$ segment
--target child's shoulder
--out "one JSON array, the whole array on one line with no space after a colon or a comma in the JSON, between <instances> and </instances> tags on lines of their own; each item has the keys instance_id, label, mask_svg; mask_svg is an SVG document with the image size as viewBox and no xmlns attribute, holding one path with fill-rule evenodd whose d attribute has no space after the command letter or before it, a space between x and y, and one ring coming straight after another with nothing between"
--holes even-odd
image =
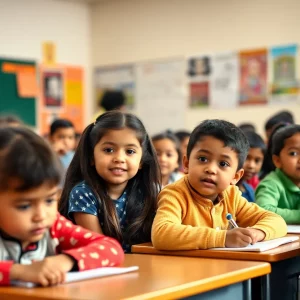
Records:
<instances>
[{"instance_id":1,"label":"child's shoulder","mask_svg":"<svg viewBox=\"0 0 300 300\"><path fill-rule=\"evenodd\" d=\"M280 189L286 189L293 188L294 184L295 185L287 175L281 170L277 168L266 176L260 183L257 188L258 189L263 186L269 186L273 187L277 186Z\"/></svg>"},{"instance_id":2,"label":"child's shoulder","mask_svg":"<svg viewBox=\"0 0 300 300\"><path fill-rule=\"evenodd\" d=\"M78 183L72 188L71 193L76 193L85 192L92 193L94 194L90 186L84 181Z\"/></svg>"}]
</instances>

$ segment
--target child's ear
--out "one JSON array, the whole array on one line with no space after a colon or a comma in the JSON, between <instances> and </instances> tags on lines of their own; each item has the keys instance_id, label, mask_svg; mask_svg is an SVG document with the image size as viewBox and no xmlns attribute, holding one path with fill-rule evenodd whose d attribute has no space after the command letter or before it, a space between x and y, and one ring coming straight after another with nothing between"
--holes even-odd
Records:
<instances>
[{"instance_id":1,"label":"child's ear","mask_svg":"<svg viewBox=\"0 0 300 300\"><path fill-rule=\"evenodd\" d=\"M241 170L238 170L235 174L234 178L232 179L230 183L231 185L235 185L242 177L244 174L244 169L239 169Z\"/></svg>"},{"instance_id":2,"label":"child's ear","mask_svg":"<svg viewBox=\"0 0 300 300\"><path fill-rule=\"evenodd\" d=\"M188 174L189 165L189 161L186 155L184 155L183 160L183 172L186 174Z\"/></svg>"},{"instance_id":3,"label":"child's ear","mask_svg":"<svg viewBox=\"0 0 300 300\"><path fill-rule=\"evenodd\" d=\"M139 170L141 170L143 165L141 161L139 165Z\"/></svg>"},{"instance_id":4,"label":"child's ear","mask_svg":"<svg viewBox=\"0 0 300 300\"><path fill-rule=\"evenodd\" d=\"M272 155L272 159L274 164L276 167L277 168L281 168L281 161L279 157L280 156L274 155Z\"/></svg>"}]
</instances>

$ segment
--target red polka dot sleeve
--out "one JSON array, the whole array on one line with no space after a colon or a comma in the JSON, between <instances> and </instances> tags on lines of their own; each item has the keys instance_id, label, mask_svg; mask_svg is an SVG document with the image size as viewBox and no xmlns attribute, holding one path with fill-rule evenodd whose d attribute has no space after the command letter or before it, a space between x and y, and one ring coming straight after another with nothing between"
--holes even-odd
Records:
<instances>
[{"instance_id":1,"label":"red polka dot sleeve","mask_svg":"<svg viewBox=\"0 0 300 300\"><path fill-rule=\"evenodd\" d=\"M79 271L87 270L101 267L116 266L120 265L124 260L124 253L122 248L118 242L114 239L97 233L92 232L74 224L66 219L62 216L58 214L58 218L51 228L50 231L52 238L57 239L58 244L57 249L58 253L64 253L69 255L77 261Z\"/></svg>"}]
</instances>

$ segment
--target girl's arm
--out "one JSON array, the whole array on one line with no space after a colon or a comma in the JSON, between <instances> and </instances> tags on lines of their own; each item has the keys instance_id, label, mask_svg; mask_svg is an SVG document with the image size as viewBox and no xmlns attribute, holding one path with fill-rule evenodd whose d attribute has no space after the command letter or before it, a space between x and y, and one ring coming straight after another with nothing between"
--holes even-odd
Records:
<instances>
[{"instance_id":1,"label":"girl's arm","mask_svg":"<svg viewBox=\"0 0 300 300\"><path fill-rule=\"evenodd\" d=\"M103 232L101 226L100 226L98 217L90 214L82 213L73 213L73 217L77 225L79 225L82 227L94 232L101 234L103 234Z\"/></svg>"}]
</instances>

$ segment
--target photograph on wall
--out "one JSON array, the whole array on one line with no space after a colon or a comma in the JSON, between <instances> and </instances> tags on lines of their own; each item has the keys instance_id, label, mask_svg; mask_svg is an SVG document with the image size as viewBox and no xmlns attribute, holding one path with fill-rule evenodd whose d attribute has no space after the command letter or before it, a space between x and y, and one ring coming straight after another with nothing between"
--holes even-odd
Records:
<instances>
[{"instance_id":1,"label":"photograph on wall","mask_svg":"<svg viewBox=\"0 0 300 300\"><path fill-rule=\"evenodd\" d=\"M188 58L187 63L188 86L189 88L189 105L191 108L202 107L207 107L209 104L209 91L211 68L211 58L208 56L195 56Z\"/></svg>"},{"instance_id":2,"label":"photograph on wall","mask_svg":"<svg viewBox=\"0 0 300 300\"><path fill-rule=\"evenodd\" d=\"M125 66L101 67L97 67L95 70L95 89L96 87L95 96L96 106L101 99L105 91L109 90L110 91L121 91L125 94L126 100L126 108L131 111L135 106L135 78L134 69L133 65L127 65Z\"/></svg>"},{"instance_id":3,"label":"photograph on wall","mask_svg":"<svg viewBox=\"0 0 300 300\"><path fill-rule=\"evenodd\" d=\"M270 51L272 64L272 73L273 77L271 90L273 95L294 95L298 92L296 71L298 46L296 45L291 45L287 46L272 47Z\"/></svg>"},{"instance_id":4,"label":"photograph on wall","mask_svg":"<svg viewBox=\"0 0 300 300\"><path fill-rule=\"evenodd\" d=\"M240 72L240 94L239 101L240 105L267 104L267 49L257 49L259 50L245 51L240 52L239 56Z\"/></svg>"},{"instance_id":5,"label":"photograph on wall","mask_svg":"<svg viewBox=\"0 0 300 300\"><path fill-rule=\"evenodd\" d=\"M42 80L42 92L43 104L44 108L51 109L63 108L64 94L64 76L62 71L60 70L54 70L48 69L50 70L43 70L41 78Z\"/></svg>"},{"instance_id":6,"label":"photograph on wall","mask_svg":"<svg viewBox=\"0 0 300 300\"><path fill-rule=\"evenodd\" d=\"M238 56L236 52L229 52L227 53L222 53L214 55L211 59L212 71L210 79L210 107L215 109L230 108L234 108L238 105L239 99L239 75Z\"/></svg>"}]
</instances>

